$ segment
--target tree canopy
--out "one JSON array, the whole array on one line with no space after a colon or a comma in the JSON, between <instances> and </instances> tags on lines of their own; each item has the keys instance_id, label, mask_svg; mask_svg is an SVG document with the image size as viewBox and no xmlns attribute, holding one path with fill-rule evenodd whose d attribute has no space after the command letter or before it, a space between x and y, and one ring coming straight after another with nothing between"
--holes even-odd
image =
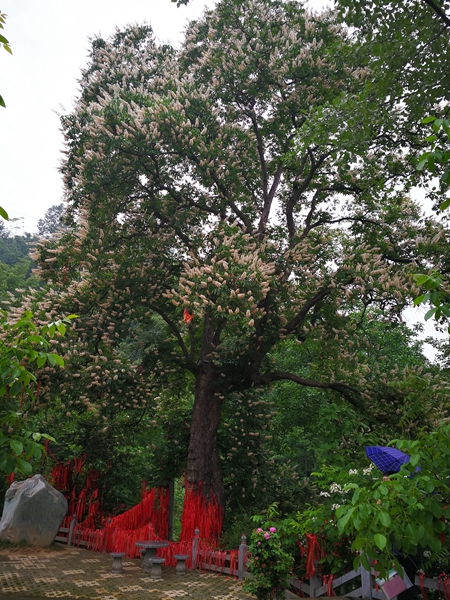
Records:
<instances>
[{"instance_id":1,"label":"tree canopy","mask_svg":"<svg viewBox=\"0 0 450 600\"><path fill-rule=\"evenodd\" d=\"M68 229L38 246L39 276L51 285L44 297L29 301L41 313L75 312L81 317L59 349L68 366L61 375L49 368L43 379L42 399L62 390L70 403L80 403L106 421L114 405L159 410L162 391L176 396L189 390L193 398L187 466L187 483L224 505L223 467L234 453L258 470L262 459L253 453L254 431L235 432L232 449L221 448L218 433L224 407L234 406L257 421L265 416L252 393L281 379L342 398L358 411L368 411L382 399L395 415L397 407L410 392L407 382L392 393L391 376L370 358L371 342L359 315L377 314L393 323L401 321L401 312L416 291L410 274L428 260L440 260L444 233L407 195L418 176L416 161L420 146L420 125L410 120L396 99L374 84L384 72L363 46L354 42L331 11L315 17L296 3L273 0L224 0L189 26L181 49L157 44L149 26L131 26L107 39L93 39L88 67L82 72L80 96L72 113L61 117L68 153L62 168L66 189ZM287 342L301 346L315 345L320 365L304 374L279 366L273 352Z\"/></svg>"}]
</instances>

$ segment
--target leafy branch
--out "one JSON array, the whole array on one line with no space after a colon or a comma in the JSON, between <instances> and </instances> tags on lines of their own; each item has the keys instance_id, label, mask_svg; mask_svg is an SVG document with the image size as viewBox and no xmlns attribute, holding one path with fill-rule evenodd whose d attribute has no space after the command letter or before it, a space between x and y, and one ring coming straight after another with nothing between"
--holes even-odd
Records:
<instances>
[{"instance_id":1,"label":"leafy branch","mask_svg":"<svg viewBox=\"0 0 450 600\"><path fill-rule=\"evenodd\" d=\"M66 327L77 315L70 315L63 319L38 327L33 319L33 314L26 310L18 321L10 322L6 311L0 310L0 398L5 398L9 402L20 399L20 407L26 395L36 400L39 389L39 381L31 369L43 367L47 363L52 366L64 367L64 360L57 354L50 352L50 339L57 334L64 336L66 332ZM28 460L40 457L45 448L39 441L46 439L53 440L50 435L29 431L26 425L26 414L16 410L10 410L0 413L0 472L7 474L16 471L28 476L33 470Z\"/></svg>"}]
</instances>

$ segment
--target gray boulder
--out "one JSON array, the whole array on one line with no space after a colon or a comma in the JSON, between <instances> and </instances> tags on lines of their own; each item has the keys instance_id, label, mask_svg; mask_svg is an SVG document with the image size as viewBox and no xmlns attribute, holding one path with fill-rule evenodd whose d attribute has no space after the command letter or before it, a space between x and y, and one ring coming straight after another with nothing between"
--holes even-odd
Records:
<instances>
[{"instance_id":1,"label":"gray boulder","mask_svg":"<svg viewBox=\"0 0 450 600\"><path fill-rule=\"evenodd\" d=\"M24 542L30 546L45 547L51 545L55 538L68 509L67 501L61 493L48 484L40 474L26 480L13 483L6 493L2 518L0 522L0 539L15 543Z\"/></svg>"}]
</instances>

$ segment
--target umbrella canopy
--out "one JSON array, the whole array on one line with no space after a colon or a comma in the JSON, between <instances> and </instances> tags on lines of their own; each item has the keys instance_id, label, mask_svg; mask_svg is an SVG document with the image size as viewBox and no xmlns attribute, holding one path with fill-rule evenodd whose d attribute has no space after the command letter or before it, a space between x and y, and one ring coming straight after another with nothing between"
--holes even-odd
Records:
<instances>
[{"instance_id":1,"label":"umbrella canopy","mask_svg":"<svg viewBox=\"0 0 450 600\"><path fill-rule=\"evenodd\" d=\"M375 446L365 446L367 457L384 473L395 472L399 472L402 465L410 460L410 456L393 447Z\"/></svg>"}]
</instances>

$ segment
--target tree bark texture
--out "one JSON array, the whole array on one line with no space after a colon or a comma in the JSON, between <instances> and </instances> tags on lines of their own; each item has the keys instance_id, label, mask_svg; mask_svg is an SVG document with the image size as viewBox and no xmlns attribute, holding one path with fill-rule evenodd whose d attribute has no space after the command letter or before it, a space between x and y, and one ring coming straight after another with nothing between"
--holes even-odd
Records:
<instances>
[{"instance_id":1,"label":"tree bark texture","mask_svg":"<svg viewBox=\"0 0 450 600\"><path fill-rule=\"evenodd\" d=\"M214 382L217 375L212 364L204 364L199 370L196 376L195 397L190 432L187 467L187 483L197 489L201 486L204 496L210 500L213 494L219 506L224 506L224 487L217 447L217 433L220 422L222 401L215 393Z\"/></svg>"}]
</instances>

